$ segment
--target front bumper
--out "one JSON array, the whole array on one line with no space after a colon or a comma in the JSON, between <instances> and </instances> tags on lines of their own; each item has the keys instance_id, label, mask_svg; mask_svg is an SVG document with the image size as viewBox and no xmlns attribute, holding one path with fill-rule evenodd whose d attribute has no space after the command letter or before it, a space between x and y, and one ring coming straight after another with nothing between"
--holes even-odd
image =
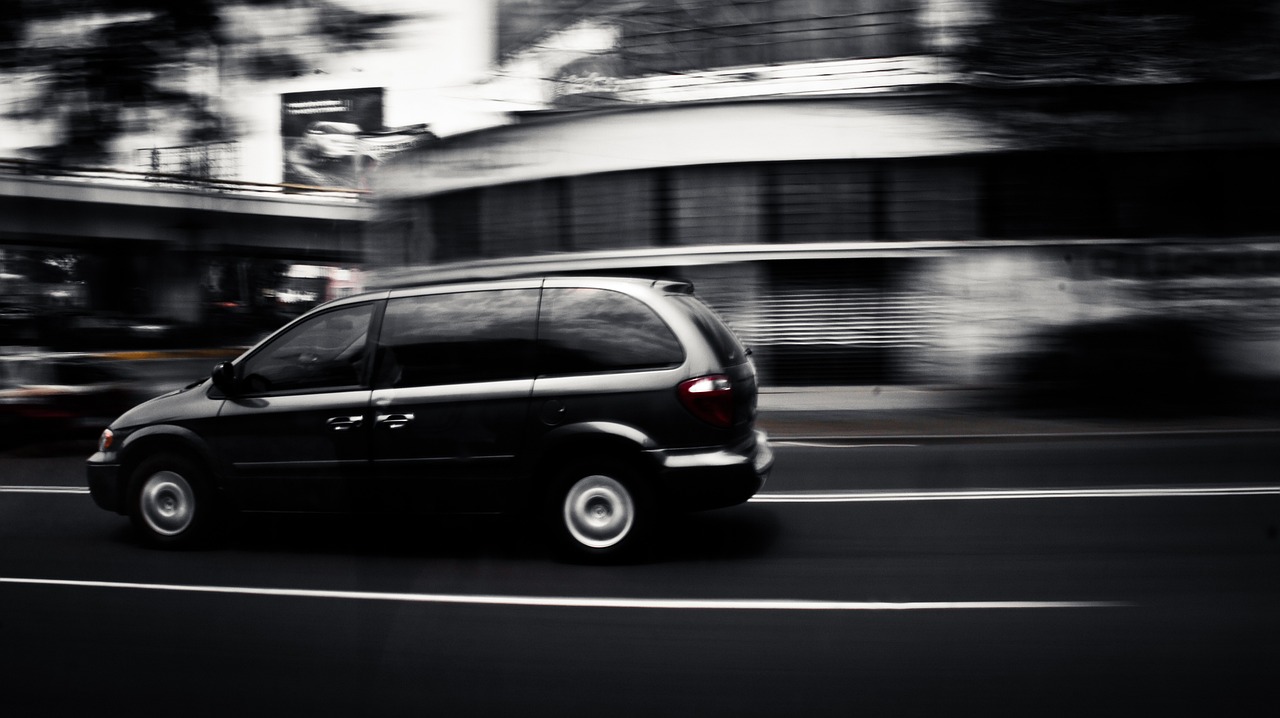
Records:
<instances>
[{"instance_id":1,"label":"front bumper","mask_svg":"<svg viewBox=\"0 0 1280 718\"><path fill-rule=\"evenodd\" d=\"M756 431L748 440L739 445L728 449L677 451L668 450L651 452L659 467L658 488L665 502L674 508L692 511L725 507L745 503L764 486L773 465L773 453L764 432Z\"/></svg>"},{"instance_id":2,"label":"front bumper","mask_svg":"<svg viewBox=\"0 0 1280 718\"><path fill-rule=\"evenodd\" d=\"M121 514L127 514L126 480L114 454L106 454L99 452L92 455L85 464L90 494L96 504L101 508Z\"/></svg>"}]
</instances>

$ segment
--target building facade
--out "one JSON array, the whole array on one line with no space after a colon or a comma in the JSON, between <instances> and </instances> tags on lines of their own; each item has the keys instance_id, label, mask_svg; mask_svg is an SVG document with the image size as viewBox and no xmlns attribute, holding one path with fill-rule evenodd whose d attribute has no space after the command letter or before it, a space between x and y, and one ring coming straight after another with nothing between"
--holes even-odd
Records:
<instances>
[{"instance_id":1,"label":"building facade","mask_svg":"<svg viewBox=\"0 0 1280 718\"><path fill-rule=\"evenodd\" d=\"M937 48L946 47L975 4L884 0L864 2L773 2L600 4L617 10L566 24L567 32L592 32L596 45L547 36L508 61L536 79L530 107L514 124L450 138L383 168L377 188L381 209L366 241L371 267L498 267L538 257L598 257L595 269L684 276L693 280L754 348L765 381L774 384L988 384L1012 381L1036 354L1077 328L1169 317L1212 358L1215 373L1252 377L1277 374L1264 360L1280 347L1280 324L1265 310L1280 301L1279 214L1255 179L1280 153L1280 135L1266 120L1275 109L1275 84L988 88L961 84ZM1143 356L1134 367L1163 359Z\"/></svg>"}]
</instances>

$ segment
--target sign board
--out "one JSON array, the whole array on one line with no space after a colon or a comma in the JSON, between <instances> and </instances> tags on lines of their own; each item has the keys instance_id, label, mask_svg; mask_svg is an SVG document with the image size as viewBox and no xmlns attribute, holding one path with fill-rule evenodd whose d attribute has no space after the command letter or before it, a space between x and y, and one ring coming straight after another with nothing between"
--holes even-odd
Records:
<instances>
[{"instance_id":1,"label":"sign board","mask_svg":"<svg viewBox=\"0 0 1280 718\"><path fill-rule=\"evenodd\" d=\"M361 151L360 138L363 134L383 131L383 88L358 88L282 94L281 99L281 130L284 154L283 179L284 183L321 187L355 188L361 186L365 160Z\"/></svg>"}]
</instances>

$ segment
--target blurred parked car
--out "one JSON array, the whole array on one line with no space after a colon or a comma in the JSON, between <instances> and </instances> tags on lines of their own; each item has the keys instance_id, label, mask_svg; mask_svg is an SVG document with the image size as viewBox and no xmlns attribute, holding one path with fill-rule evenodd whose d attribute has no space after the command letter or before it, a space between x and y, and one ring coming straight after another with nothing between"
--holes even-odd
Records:
<instances>
[{"instance_id":1,"label":"blurred parked car","mask_svg":"<svg viewBox=\"0 0 1280 718\"><path fill-rule=\"evenodd\" d=\"M0 344L7 345L33 344L37 337L36 313L32 308L27 306L7 303L0 303Z\"/></svg>"},{"instance_id":2,"label":"blurred parked car","mask_svg":"<svg viewBox=\"0 0 1280 718\"><path fill-rule=\"evenodd\" d=\"M1191 321L1170 317L1143 317L1071 325L1053 329L1036 338L1035 350L1019 358L1014 369L1016 400L1026 407L1115 415L1172 415L1202 412L1223 407L1230 398L1215 361L1206 329Z\"/></svg>"},{"instance_id":3,"label":"blurred parked car","mask_svg":"<svg viewBox=\"0 0 1280 718\"><path fill-rule=\"evenodd\" d=\"M92 357L30 354L0 357L0 427L6 440L57 439L75 435L86 429L94 430L137 402L140 396L127 375L109 363Z\"/></svg>"},{"instance_id":4,"label":"blurred parked car","mask_svg":"<svg viewBox=\"0 0 1280 718\"><path fill-rule=\"evenodd\" d=\"M189 327L170 319L134 316L114 313L99 312L88 314L67 314L45 317L42 324L41 343L48 348L70 351L172 347L189 341L191 332Z\"/></svg>"}]
</instances>

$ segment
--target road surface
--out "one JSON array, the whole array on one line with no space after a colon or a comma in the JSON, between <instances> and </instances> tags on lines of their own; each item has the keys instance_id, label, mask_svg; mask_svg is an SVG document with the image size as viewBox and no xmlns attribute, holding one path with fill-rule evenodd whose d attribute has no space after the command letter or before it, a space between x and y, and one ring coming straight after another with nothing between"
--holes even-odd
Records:
<instances>
[{"instance_id":1,"label":"road surface","mask_svg":"<svg viewBox=\"0 0 1280 718\"><path fill-rule=\"evenodd\" d=\"M5 715L663 715L1269 715L1280 697L1280 444L1270 435L1218 435L983 443L779 445L775 474L756 502L687 517L671 525L650 562L602 568L559 563L526 537L521 521L491 518L434 520L249 517L224 545L204 551L170 552L140 548L123 518L98 510L84 492L82 455L55 451L5 455L0 461L0 710Z\"/></svg>"}]
</instances>

